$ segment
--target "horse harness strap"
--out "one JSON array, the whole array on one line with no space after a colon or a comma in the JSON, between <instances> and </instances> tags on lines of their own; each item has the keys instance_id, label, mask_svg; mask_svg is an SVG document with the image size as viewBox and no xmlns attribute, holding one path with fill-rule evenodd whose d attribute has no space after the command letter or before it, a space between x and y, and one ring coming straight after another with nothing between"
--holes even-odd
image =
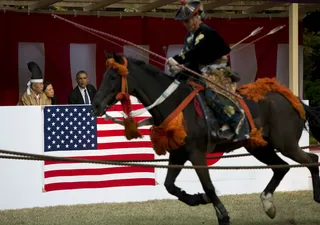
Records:
<instances>
[{"instance_id":1,"label":"horse harness strap","mask_svg":"<svg viewBox=\"0 0 320 225\"><path fill-rule=\"evenodd\" d=\"M204 90L204 88L203 86L192 81L191 81L187 83L189 84L195 87L195 88L180 104L163 122L161 125L162 126L166 127L168 124L169 123L192 101L199 92Z\"/></svg>"}]
</instances>

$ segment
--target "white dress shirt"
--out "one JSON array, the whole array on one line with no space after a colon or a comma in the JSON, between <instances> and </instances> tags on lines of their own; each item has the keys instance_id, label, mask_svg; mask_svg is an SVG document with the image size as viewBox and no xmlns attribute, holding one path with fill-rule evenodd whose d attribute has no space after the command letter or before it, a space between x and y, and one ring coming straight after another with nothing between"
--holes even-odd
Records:
<instances>
[{"instance_id":1,"label":"white dress shirt","mask_svg":"<svg viewBox=\"0 0 320 225\"><path fill-rule=\"evenodd\" d=\"M89 103L90 104L91 104L90 95L89 97L88 89L87 88L83 88L79 86L78 87L79 89L83 99L84 105L85 103L85 92L84 92L86 89L86 93L88 97Z\"/></svg>"}]
</instances>

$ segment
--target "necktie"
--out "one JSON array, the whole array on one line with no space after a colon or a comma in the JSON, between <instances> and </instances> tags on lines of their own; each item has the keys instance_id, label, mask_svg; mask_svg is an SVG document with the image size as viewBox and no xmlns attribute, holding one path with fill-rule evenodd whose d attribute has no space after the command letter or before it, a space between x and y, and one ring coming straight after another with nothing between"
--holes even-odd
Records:
<instances>
[{"instance_id":1,"label":"necktie","mask_svg":"<svg viewBox=\"0 0 320 225\"><path fill-rule=\"evenodd\" d=\"M89 104L89 99L87 94L87 90L85 88L84 92L85 98L85 104Z\"/></svg>"}]
</instances>

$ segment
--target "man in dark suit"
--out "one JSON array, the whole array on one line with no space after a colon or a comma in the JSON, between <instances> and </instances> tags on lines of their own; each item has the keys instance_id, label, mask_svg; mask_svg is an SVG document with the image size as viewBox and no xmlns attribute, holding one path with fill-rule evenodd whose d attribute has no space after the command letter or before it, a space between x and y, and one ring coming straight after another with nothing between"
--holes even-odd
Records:
<instances>
[{"instance_id":1,"label":"man in dark suit","mask_svg":"<svg viewBox=\"0 0 320 225\"><path fill-rule=\"evenodd\" d=\"M73 89L68 98L68 104L91 104L92 100L97 92L94 86L87 83L89 82L87 73L84 71L79 71L76 76L76 78L78 85Z\"/></svg>"}]
</instances>

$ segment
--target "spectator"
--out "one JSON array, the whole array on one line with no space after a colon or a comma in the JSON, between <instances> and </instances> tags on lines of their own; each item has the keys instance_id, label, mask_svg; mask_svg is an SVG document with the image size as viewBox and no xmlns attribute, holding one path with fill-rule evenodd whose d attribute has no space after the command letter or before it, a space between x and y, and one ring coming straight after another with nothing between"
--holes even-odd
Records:
<instances>
[{"instance_id":1,"label":"spectator","mask_svg":"<svg viewBox=\"0 0 320 225\"><path fill-rule=\"evenodd\" d=\"M23 105L27 106L34 105L51 105L51 100L47 98L47 97L43 92L43 76L41 70L38 65L34 62L29 62L28 64L28 68L32 75L30 80L27 84L27 90L22 96L19 101L18 105Z\"/></svg>"},{"instance_id":2,"label":"spectator","mask_svg":"<svg viewBox=\"0 0 320 225\"><path fill-rule=\"evenodd\" d=\"M47 81L45 81L43 85L43 91L46 95L51 101L51 102L52 105L56 105L57 103L56 97L54 93L54 89L51 82Z\"/></svg>"},{"instance_id":3,"label":"spectator","mask_svg":"<svg viewBox=\"0 0 320 225\"><path fill-rule=\"evenodd\" d=\"M93 99L97 91L96 90L94 86L88 83L89 82L87 73L84 71L79 71L76 76L76 78L78 85L73 89L68 98L68 104L91 104L91 102Z\"/></svg>"}]
</instances>

